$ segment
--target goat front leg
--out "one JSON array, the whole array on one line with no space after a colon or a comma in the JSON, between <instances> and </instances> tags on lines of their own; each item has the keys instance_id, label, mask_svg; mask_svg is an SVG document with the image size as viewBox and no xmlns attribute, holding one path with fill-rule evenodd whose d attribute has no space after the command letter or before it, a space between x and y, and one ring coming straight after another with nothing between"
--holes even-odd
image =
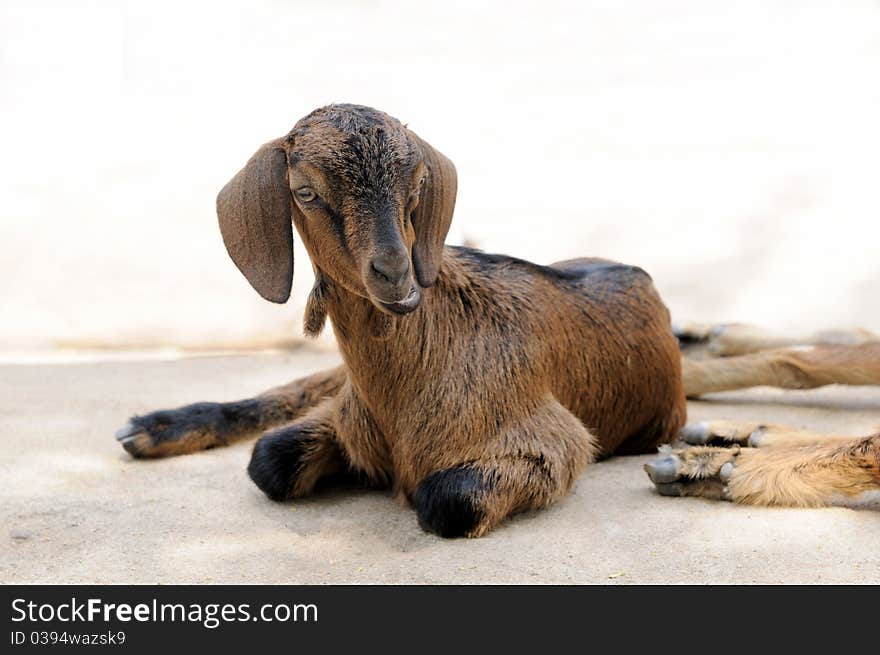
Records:
<instances>
[{"instance_id":1,"label":"goat front leg","mask_svg":"<svg viewBox=\"0 0 880 655\"><path fill-rule=\"evenodd\" d=\"M305 495L313 491L317 483L328 478L343 478L373 487L386 486L392 479L392 467L384 438L367 410L359 401L352 389L350 382L346 379L336 395L325 399L294 422L266 433L255 444L248 469L251 479L269 498L279 501Z\"/></svg>"},{"instance_id":2,"label":"goat front leg","mask_svg":"<svg viewBox=\"0 0 880 655\"><path fill-rule=\"evenodd\" d=\"M186 454L254 437L269 428L292 421L327 397L336 395L346 379L345 367L340 367L320 372L273 389L253 398L231 402L201 402L170 410L161 410L129 419L128 423L116 433L116 437L126 451L136 458L152 458Z\"/></svg>"},{"instance_id":3,"label":"goat front leg","mask_svg":"<svg viewBox=\"0 0 880 655\"><path fill-rule=\"evenodd\" d=\"M660 494L670 496L696 496L751 505L803 507L840 506L862 506L880 509L880 434L867 437L796 445L780 443L774 446L755 448L701 446L676 450L667 447L661 458L645 465L645 469Z\"/></svg>"},{"instance_id":4,"label":"goat front leg","mask_svg":"<svg viewBox=\"0 0 880 655\"><path fill-rule=\"evenodd\" d=\"M757 386L770 386L788 389L809 389L832 384L859 385L880 385L880 341L857 345L820 346L807 350L774 350L735 357L701 360L682 358L682 373L686 396L693 397L708 393L744 389Z\"/></svg>"},{"instance_id":5,"label":"goat front leg","mask_svg":"<svg viewBox=\"0 0 880 655\"><path fill-rule=\"evenodd\" d=\"M579 420L553 399L547 402L532 415L511 430L482 457L431 473L418 484L411 498L422 529L446 537L480 537L512 513L542 508L566 494L586 465L594 459L597 451L596 441Z\"/></svg>"},{"instance_id":6,"label":"goat front leg","mask_svg":"<svg viewBox=\"0 0 880 655\"><path fill-rule=\"evenodd\" d=\"M335 399L327 399L291 424L269 431L259 438L254 447L248 469L251 480L272 500L282 501L311 493L319 481L337 474L353 474L349 461L338 439L334 423Z\"/></svg>"}]
</instances>

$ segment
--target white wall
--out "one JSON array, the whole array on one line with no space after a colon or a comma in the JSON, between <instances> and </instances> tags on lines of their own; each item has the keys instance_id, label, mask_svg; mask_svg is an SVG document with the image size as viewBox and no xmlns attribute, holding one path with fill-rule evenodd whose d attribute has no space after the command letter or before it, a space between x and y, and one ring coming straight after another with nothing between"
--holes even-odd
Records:
<instances>
[{"instance_id":1,"label":"white wall","mask_svg":"<svg viewBox=\"0 0 880 655\"><path fill-rule=\"evenodd\" d=\"M468 237L486 248L546 262L590 253L637 263L651 272L677 318L750 321L777 327L860 325L880 331L880 261L878 172L880 168L880 5L876 2L792 3L763 0L752 2L458 2L280 1L238 2L0 2L0 349L40 348L59 344L203 344L300 336L299 317L312 272L301 248L297 252L294 301L280 308L261 301L226 258L214 216L214 195L260 143L285 133L299 117L323 103L346 101L376 106L402 119L456 162L461 181L452 242Z\"/></svg>"}]
</instances>

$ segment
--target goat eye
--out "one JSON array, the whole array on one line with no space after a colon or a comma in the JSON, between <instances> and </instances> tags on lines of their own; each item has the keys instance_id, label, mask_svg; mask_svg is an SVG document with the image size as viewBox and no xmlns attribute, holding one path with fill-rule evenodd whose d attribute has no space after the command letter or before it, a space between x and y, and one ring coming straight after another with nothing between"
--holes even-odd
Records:
<instances>
[{"instance_id":1,"label":"goat eye","mask_svg":"<svg viewBox=\"0 0 880 655\"><path fill-rule=\"evenodd\" d=\"M317 195L314 190L309 187L302 187L295 191L297 198L302 202L306 203L311 202L317 198Z\"/></svg>"}]
</instances>

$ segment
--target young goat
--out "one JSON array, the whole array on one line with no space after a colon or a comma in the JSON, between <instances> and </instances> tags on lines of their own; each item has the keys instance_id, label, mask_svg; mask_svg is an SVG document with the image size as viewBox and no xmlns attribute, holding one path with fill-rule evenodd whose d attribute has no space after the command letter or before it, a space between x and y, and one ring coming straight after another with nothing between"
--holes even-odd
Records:
<instances>
[{"instance_id":1,"label":"young goat","mask_svg":"<svg viewBox=\"0 0 880 655\"><path fill-rule=\"evenodd\" d=\"M254 288L267 300L284 303L290 294L293 266L291 222L302 238L317 276L304 317L306 334L316 335L329 315L345 365L240 402L199 404L133 418L116 436L135 458L174 455L225 444L275 427L256 442L248 470L253 481L272 499L281 500L309 493L320 479L339 473L353 473L375 485L389 485L415 506L421 527L446 537L482 535L511 513L543 507L568 492L586 465L597 458L620 453L647 453L672 440L683 425L686 413L679 352L667 310L642 269L598 259L579 259L546 266L463 248L443 247L456 199L456 172L451 162L395 119L373 109L348 104L320 108L298 122L287 136L264 145L218 195L220 229L230 256Z\"/></svg>"},{"instance_id":2,"label":"young goat","mask_svg":"<svg viewBox=\"0 0 880 655\"><path fill-rule=\"evenodd\" d=\"M844 505L880 508L880 434L858 437L831 435L777 425L724 421L712 421L687 426L680 436L688 447L664 450L663 456L644 467L661 494L673 496L700 496L755 505L812 506ZM685 356L682 361L684 386L688 396L760 386L772 386L790 389L810 389L830 384L880 385L880 339L864 330L827 332L800 336L772 334L744 324L713 326L688 325L677 331Z\"/></svg>"}]
</instances>

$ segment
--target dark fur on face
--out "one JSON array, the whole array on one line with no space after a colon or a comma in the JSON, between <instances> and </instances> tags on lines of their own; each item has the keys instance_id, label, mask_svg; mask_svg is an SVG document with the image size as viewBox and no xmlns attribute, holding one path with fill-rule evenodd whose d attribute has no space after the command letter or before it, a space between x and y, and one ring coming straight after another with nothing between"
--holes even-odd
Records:
<instances>
[{"instance_id":1,"label":"dark fur on face","mask_svg":"<svg viewBox=\"0 0 880 655\"><path fill-rule=\"evenodd\" d=\"M334 180L334 189L354 201L362 211L369 212L384 204L393 204L396 196L409 191L412 171L422 157L406 134L404 126L397 120L382 112L366 107L343 104L319 108L299 121L287 136L291 166L304 159L318 167ZM343 198L337 197L336 201L341 203Z\"/></svg>"}]
</instances>

